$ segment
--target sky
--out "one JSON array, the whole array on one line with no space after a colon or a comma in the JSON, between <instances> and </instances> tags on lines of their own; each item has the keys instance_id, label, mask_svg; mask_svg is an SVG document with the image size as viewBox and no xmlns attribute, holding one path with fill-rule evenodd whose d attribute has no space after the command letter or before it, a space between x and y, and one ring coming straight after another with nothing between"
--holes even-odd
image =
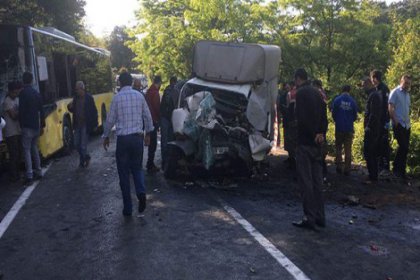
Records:
<instances>
[{"instance_id":1,"label":"sky","mask_svg":"<svg viewBox=\"0 0 420 280\"><path fill-rule=\"evenodd\" d=\"M140 4L140 0L86 0L86 4L85 8L86 14L86 24L89 30L91 30L95 36L101 37L108 36L112 31L115 26L120 25L133 26L136 21L134 12L139 9ZM396 2L402 0L386 0L387 3Z\"/></svg>"},{"instance_id":2,"label":"sky","mask_svg":"<svg viewBox=\"0 0 420 280\"><path fill-rule=\"evenodd\" d=\"M86 14L86 24L88 28L95 36L102 37L110 34L115 26L121 25L132 26L135 24L135 11L139 10L140 0L86 0L86 4L85 8Z\"/></svg>"}]
</instances>

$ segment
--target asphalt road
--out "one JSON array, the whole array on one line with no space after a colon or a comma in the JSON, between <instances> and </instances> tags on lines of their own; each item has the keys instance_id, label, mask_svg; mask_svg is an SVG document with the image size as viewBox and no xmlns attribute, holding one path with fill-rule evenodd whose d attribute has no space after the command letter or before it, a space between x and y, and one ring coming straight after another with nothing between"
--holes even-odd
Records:
<instances>
[{"instance_id":1,"label":"asphalt road","mask_svg":"<svg viewBox=\"0 0 420 280\"><path fill-rule=\"evenodd\" d=\"M290 273L285 262L275 258L276 252L284 255L292 266L306 275L307 279L419 279L420 271L420 195L417 187L397 187L389 183L371 190L358 184L356 175L350 178L332 178L332 184L325 189L328 226L319 233L294 228L290 222L300 219L302 211L296 183L291 172L284 167L279 156L271 158L271 166L267 178L239 178L227 180L170 181L166 181L160 173L147 177L148 207L144 214L125 219L122 215L122 202L114 156L115 140L107 153L102 149L100 139L95 139L90 144L92 159L90 167L85 170L78 169L77 154L53 160L45 177L36 187L0 240L0 270L7 279L305 279L303 275ZM0 191L0 220L25 189L17 185L5 184L3 180ZM345 202L348 194L355 194L361 201L353 206ZM243 220L233 217L230 209L241 215ZM254 228L244 228L240 221L249 223ZM260 244L262 238L268 242Z\"/></svg>"}]
</instances>

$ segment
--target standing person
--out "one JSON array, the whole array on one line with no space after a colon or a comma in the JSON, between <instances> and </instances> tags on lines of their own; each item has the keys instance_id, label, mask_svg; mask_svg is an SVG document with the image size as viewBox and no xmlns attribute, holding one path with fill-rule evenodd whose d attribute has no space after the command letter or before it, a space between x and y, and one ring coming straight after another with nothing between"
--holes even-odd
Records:
<instances>
[{"instance_id":1,"label":"standing person","mask_svg":"<svg viewBox=\"0 0 420 280\"><path fill-rule=\"evenodd\" d=\"M33 77L32 73L26 71L22 76L24 87L19 96L19 119L22 135L22 143L25 161L26 173L25 185L30 185L33 181L33 179L37 180L42 178L41 162L37 145L38 139L43 133L43 130L45 126L45 120L41 94L32 87ZM35 168L33 171L33 165Z\"/></svg>"},{"instance_id":2,"label":"standing person","mask_svg":"<svg viewBox=\"0 0 420 280\"><path fill-rule=\"evenodd\" d=\"M3 140L3 135L2 131L3 129L6 125L6 124L5 120L1 117L0 118L0 142L4 141Z\"/></svg>"},{"instance_id":3,"label":"standing person","mask_svg":"<svg viewBox=\"0 0 420 280\"><path fill-rule=\"evenodd\" d=\"M394 136L398 143L398 147L393 164L393 173L398 177L405 179L406 175L406 166L411 127L410 120L410 104L411 106L409 91L411 84L411 76L407 75L403 75L400 82L400 85L394 89L390 95L388 103L389 111L391 119L392 119Z\"/></svg>"},{"instance_id":4,"label":"standing person","mask_svg":"<svg viewBox=\"0 0 420 280\"><path fill-rule=\"evenodd\" d=\"M381 176L388 176L390 168L390 152L391 150L389 140L390 116L389 117L388 106L387 101L389 97L389 89L387 85L382 81L382 72L378 70L373 70L370 74L371 81L375 87L378 92L382 95L382 113L381 122L382 128L380 134L379 162L379 170Z\"/></svg>"},{"instance_id":5,"label":"standing person","mask_svg":"<svg viewBox=\"0 0 420 280\"><path fill-rule=\"evenodd\" d=\"M296 94L297 90L296 85L289 90L287 97L287 113L286 111L287 119L287 132L285 135L285 149L288 153L289 158L288 159L288 168L294 170L296 169L296 156L297 136L298 124L297 124L295 108L296 110Z\"/></svg>"},{"instance_id":6,"label":"standing person","mask_svg":"<svg viewBox=\"0 0 420 280\"><path fill-rule=\"evenodd\" d=\"M378 182L378 162L380 138L382 127L382 123L381 121L383 112L382 109L382 102L383 104L382 94L378 91L376 89L369 78L368 78L363 81L363 87L366 94L368 95L368 99L366 105L364 120L364 157L366 161L369 176L362 182L369 185Z\"/></svg>"},{"instance_id":7,"label":"standing person","mask_svg":"<svg viewBox=\"0 0 420 280\"><path fill-rule=\"evenodd\" d=\"M324 141L324 137L327 127L326 107L317 89L309 84L307 73L304 69L298 69L295 73L295 81L298 88L296 96L296 112L298 128L297 133L297 139L296 162L298 181L302 192L304 216L301 221L292 223L294 226L313 230L317 230L315 226L325 227L326 223L325 221L324 204L322 196L322 153L321 146Z\"/></svg>"},{"instance_id":8,"label":"standing person","mask_svg":"<svg viewBox=\"0 0 420 280\"><path fill-rule=\"evenodd\" d=\"M326 139L326 134L324 134L324 139L321 149L322 147L322 163L323 175L323 179L324 183L327 183L328 170L326 160L327 155L328 151L328 144ZM328 103L328 101L327 96L325 90L323 89L323 85L321 80L314 80L312 83L313 86L318 89L320 95L325 104L326 107ZM328 126L326 130L327 132L328 128Z\"/></svg>"},{"instance_id":9,"label":"standing person","mask_svg":"<svg viewBox=\"0 0 420 280\"><path fill-rule=\"evenodd\" d=\"M278 90L278 95L276 100L277 118L277 127L278 131L277 136L277 146L280 146L281 142L281 132L283 112L284 111L282 107L283 105L284 96L286 95L286 97L290 89L288 83L284 82L285 83L282 83L281 89Z\"/></svg>"},{"instance_id":10,"label":"standing person","mask_svg":"<svg viewBox=\"0 0 420 280\"><path fill-rule=\"evenodd\" d=\"M122 212L124 216L132 216L132 203L130 191L130 171L133 177L137 197L139 202L138 207L139 214L146 209L146 194L143 169L142 170L143 154L143 139L146 146L150 143L150 133L153 129L152 118L144 97L136 91L132 89L132 76L127 72L120 74L119 80L121 87L120 92L114 96L111 105L110 112L107 118L103 136L104 139L103 144L105 151L109 146L109 137L113 126L116 125L117 144L116 149L116 160L123 200L124 207ZM145 137L143 131L147 131Z\"/></svg>"},{"instance_id":11,"label":"standing person","mask_svg":"<svg viewBox=\"0 0 420 280\"><path fill-rule=\"evenodd\" d=\"M21 138L21 130L19 122L19 93L22 88L20 83L16 81L8 83L8 94L5 99L3 104L4 118L6 122L6 125L4 129L4 134L6 142L8 149L10 161L10 167L9 171L11 180L16 182L19 178L19 165L21 158L22 145Z\"/></svg>"},{"instance_id":12,"label":"standing person","mask_svg":"<svg viewBox=\"0 0 420 280\"><path fill-rule=\"evenodd\" d=\"M77 81L75 86L76 94L72 102L68 105L68 109L73 115L73 126L75 133L75 144L79 154L79 167L84 168L88 167L91 158L87 150L88 139L88 135L98 126L98 112L93 98L90 94L86 92L85 88L85 84L81 81Z\"/></svg>"},{"instance_id":13,"label":"standing person","mask_svg":"<svg viewBox=\"0 0 420 280\"><path fill-rule=\"evenodd\" d=\"M134 78L133 80L133 84L132 89L133 89L139 92L144 96L145 96L143 89L143 87L140 79L138 78Z\"/></svg>"},{"instance_id":14,"label":"standing person","mask_svg":"<svg viewBox=\"0 0 420 280\"><path fill-rule=\"evenodd\" d=\"M148 148L148 158L146 166L148 173L154 173L159 171L159 168L155 165L154 161L157 144L157 135L159 127L160 117L160 98L159 91L162 83L161 76L155 76L152 84L148 90L146 94L146 100L152 117L154 129L150 134L150 144Z\"/></svg>"},{"instance_id":15,"label":"standing person","mask_svg":"<svg viewBox=\"0 0 420 280\"><path fill-rule=\"evenodd\" d=\"M354 133L354 122L356 121L358 109L355 101L350 95L351 86L347 85L343 86L341 95L336 98L333 103L332 110L332 114L335 124L335 133L336 155L336 167L337 173L341 174L343 171L346 176L350 174L351 169L352 157L352 145ZM344 146L345 159L344 170L343 167L342 156L343 144Z\"/></svg>"},{"instance_id":16,"label":"standing person","mask_svg":"<svg viewBox=\"0 0 420 280\"><path fill-rule=\"evenodd\" d=\"M167 155L167 143L174 140L174 136L172 124L172 113L175 108L174 99L173 97L176 83L177 83L177 77L170 77L170 83L164 90L160 106L160 117L161 139L161 147L162 165L164 168Z\"/></svg>"}]
</instances>

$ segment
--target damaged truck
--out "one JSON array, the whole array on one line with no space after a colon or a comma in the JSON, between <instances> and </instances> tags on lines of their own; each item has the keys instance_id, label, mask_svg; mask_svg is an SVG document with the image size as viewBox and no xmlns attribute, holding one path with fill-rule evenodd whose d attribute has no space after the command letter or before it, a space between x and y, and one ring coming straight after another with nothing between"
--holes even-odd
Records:
<instances>
[{"instance_id":1,"label":"damaged truck","mask_svg":"<svg viewBox=\"0 0 420 280\"><path fill-rule=\"evenodd\" d=\"M184 173L193 174L201 174L198 169L208 173L217 172L248 175L255 169L259 162L263 161L271 148L271 143L274 137L275 101L277 94L277 81L279 64L281 59L281 52L279 46L255 44L215 42L213 41L200 41L195 45L192 69L193 77L184 84L178 93L178 104L172 115L172 122L176 140L168 143L166 160L163 167L165 178L172 179Z\"/></svg>"}]
</instances>

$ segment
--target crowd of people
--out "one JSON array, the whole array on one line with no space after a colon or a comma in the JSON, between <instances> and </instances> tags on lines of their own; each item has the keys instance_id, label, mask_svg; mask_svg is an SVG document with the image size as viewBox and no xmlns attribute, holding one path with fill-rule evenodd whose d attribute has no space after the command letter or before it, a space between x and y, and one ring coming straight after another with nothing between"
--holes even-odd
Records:
<instances>
[{"instance_id":1,"label":"crowd of people","mask_svg":"<svg viewBox=\"0 0 420 280\"><path fill-rule=\"evenodd\" d=\"M306 71L302 69L298 69L295 74L294 81L289 83L283 83L279 91L277 106L278 123L283 125L284 147L288 154L287 164L289 168L296 170L297 178L302 191L304 218L300 221L293 224L296 226L316 230L316 226L325 227L325 217L321 189L322 183L327 180L326 151L326 133L328 128L327 111L327 97L320 80L315 80L310 84ZM382 80L382 73L377 70L373 70L368 78L363 80L362 87L367 96L364 120L364 144L363 151L369 175L362 182L368 185L377 184L379 176L390 176L390 143L389 134L392 127L398 146L393 164L392 174L399 178L406 179L406 166L410 135L410 98L409 91L412 78L408 75L402 75L399 85L390 92L387 86ZM340 94L331 101L329 106L335 125L335 143L336 151L335 158L336 170L338 174L350 175L352 160L352 146L354 135L354 123L357 119L359 110L356 101L351 95L351 89L350 85L344 85ZM344 164L343 161L343 147L344 149Z\"/></svg>"},{"instance_id":2,"label":"crowd of people","mask_svg":"<svg viewBox=\"0 0 420 280\"><path fill-rule=\"evenodd\" d=\"M304 69L298 69L294 76L294 81L282 84L277 101L279 121L283 127L284 147L288 154L286 162L290 168L296 170L297 179L301 187L304 207L304 219L293 225L314 229L316 225L325 227L325 218L321 192L321 187L327 178L328 171L326 161L327 150L326 135L328 128L327 110L330 110L335 123L336 173L348 176L351 172L354 123L357 119L359 110L357 103L351 94L352 88L348 85L344 85L340 94L328 104L327 95L320 80L308 81L308 75ZM130 194L130 173L133 177L139 204L139 212L144 211L146 204L144 177L142 166L144 146L148 146L147 172L151 174L158 172L160 168L154 163L159 129L161 137L162 168L167 160L167 144L174 139L171 119L172 113L179 103L180 91L183 81L177 81L176 77L171 78L161 97L159 92L162 84L161 76L155 76L152 84L145 93L139 79L134 79L127 71L119 75L120 90L114 97L104 126L103 143L105 149L109 147L111 128L115 126L117 138L116 159L124 205L123 214L130 217L132 210L132 204ZM393 175L402 178L406 178L406 166L410 135L410 97L409 92L411 81L410 75L403 75L400 84L391 92L382 80L382 72L375 70L370 73L370 77L363 80L362 87L367 96L364 120L364 155L369 175L363 182L368 185L377 183L379 174L390 174L390 154L389 131L392 126L398 148L393 165ZM33 76L30 72L24 72L22 82L14 81L9 83L7 96L3 104L4 115L0 123L3 130L10 157L10 176L12 180L19 180L19 164L23 155L26 169L25 184L31 184L34 180L42 178L41 165L37 144L38 139L43 132L45 120L41 96L32 86ZM68 105L68 109L72 114L76 148L79 154L79 168L89 167L90 157L87 147L89 134L98 126L98 114L93 97L87 92L83 81L77 81L75 85L76 95Z\"/></svg>"}]
</instances>

